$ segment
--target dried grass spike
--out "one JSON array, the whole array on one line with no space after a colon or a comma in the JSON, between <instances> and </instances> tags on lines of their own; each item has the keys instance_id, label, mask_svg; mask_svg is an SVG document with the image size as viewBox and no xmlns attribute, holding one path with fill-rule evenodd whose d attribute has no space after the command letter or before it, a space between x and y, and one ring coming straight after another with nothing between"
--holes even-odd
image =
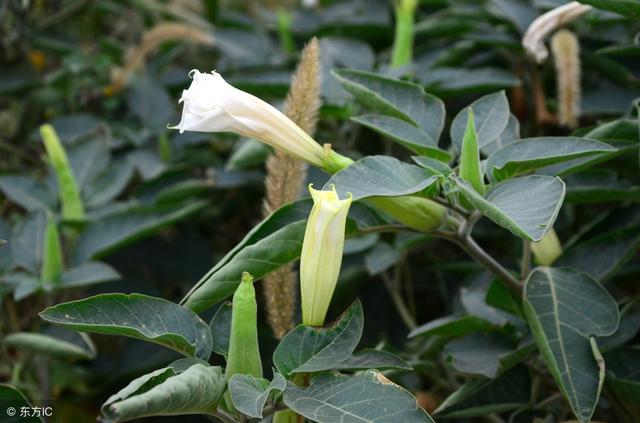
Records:
<instances>
[{"instance_id":1,"label":"dried grass spike","mask_svg":"<svg viewBox=\"0 0 640 423\"><path fill-rule=\"evenodd\" d=\"M320 65L318 40L313 38L303 51L297 68L293 76L284 111L287 116L311 136L315 131L320 105ZM306 179L306 165L301 161L283 152L278 150L267 160L266 193L264 201L264 212L265 216L284 205L295 200L298 196ZM276 337L281 338L292 328L296 305L296 275L292 266L287 266L265 277L263 285L268 320Z\"/></svg>"},{"instance_id":2,"label":"dried grass spike","mask_svg":"<svg viewBox=\"0 0 640 423\"><path fill-rule=\"evenodd\" d=\"M555 64L557 84L558 116L558 120L561 125L571 128L575 128L578 124L579 110L581 95L581 74L580 51L579 42L577 38L571 31L565 30L560 30L552 37L551 44L551 48Z\"/></svg>"}]
</instances>

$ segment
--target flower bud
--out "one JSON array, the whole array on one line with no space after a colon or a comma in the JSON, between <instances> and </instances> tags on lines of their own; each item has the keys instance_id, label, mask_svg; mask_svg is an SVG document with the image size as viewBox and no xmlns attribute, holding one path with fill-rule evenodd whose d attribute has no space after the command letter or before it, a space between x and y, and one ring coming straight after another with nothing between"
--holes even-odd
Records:
<instances>
[{"instance_id":1,"label":"flower bud","mask_svg":"<svg viewBox=\"0 0 640 423\"><path fill-rule=\"evenodd\" d=\"M540 241L531 243L531 248L534 258L535 263L544 266L550 266L562 255L563 249L555 231L552 227L544 236Z\"/></svg>"},{"instance_id":2,"label":"flower bud","mask_svg":"<svg viewBox=\"0 0 640 423\"><path fill-rule=\"evenodd\" d=\"M403 196L399 197L370 197L366 201L386 213L399 222L414 229L424 232L429 232L434 230L444 223L446 216L446 209L439 204L429 199L415 196Z\"/></svg>"},{"instance_id":3,"label":"flower bud","mask_svg":"<svg viewBox=\"0 0 640 423\"><path fill-rule=\"evenodd\" d=\"M307 224L301 253L300 266L301 293L303 324L308 325L318 326L323 324L339 275L343 252L347 214L352 201L351 196L343 200L339 199L336 190L326 191L316 190L309 186L309 190L314 202Z\"/></svg>"},{"instance_id":4,"label":"flower bud","mask_svg":"<svg viewBox=\"0 0 640 423\"><path fill-rule=\"evenodd\" d=\"M317 167L324 168L325 154L322 147L302 129L274 107L254 96L230 85L217 72L203 73L193 69L189 75L194 79L189 88L183 92L180 102L184 104L181 121L176 128L182 132L187 131L210 132L233 132L259 141L292 155Z\"/></svg>"}]
</instances>

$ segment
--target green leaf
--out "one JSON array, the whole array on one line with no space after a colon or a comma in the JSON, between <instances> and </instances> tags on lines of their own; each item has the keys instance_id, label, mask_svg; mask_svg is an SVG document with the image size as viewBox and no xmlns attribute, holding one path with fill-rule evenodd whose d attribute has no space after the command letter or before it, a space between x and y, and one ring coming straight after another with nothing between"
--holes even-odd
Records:
<instances>
[{"instance_id":1,"label":"green leaf","mask_svg":"<svg viewBox=\"0 0 640 423\"><path fill-rule=\"evenodd\" d=\"M363 314L361 302L358 300L335 322L329 326L319 327L299 325L291 331L283 338L273 354L273 362L279 372L286 376L296 373L309 372L316 372L333 369L335 365L349 358L359 342L363 328Z\"/></svg>"},{"instance_id":2,"label":"green leaf","mask_svg":"<svg viewBox=\"0 0 640 423\"><path fill-rule=\"evenodd\" d=\"M410 338L424 335L433 336L437 335L450 337L461 336L474 332L494 330L496 326L486 320L473 315L465 315L463 316L453 315L436 319L418 327L412 330L408 336Z\"/></svg>"},{"instance_id":3,"label":"green leaf","mask_svg":"<svg viewBox=\"0 0 640 423\"><path fill-rule=\"evenodd\" d=\"M267 145L256 140L250 139L245 139L240 142L226 162L226 168L230 170L240 170L255 167L265 162L268 157L271 150Z\"/></svg>"},{"instance_id":4,"label":"green leaf","mask_svg":"<svg viewBox=\"0 0 640 423\"><path fill-rule=\"evenodd\" d=\"M311 200L305 199L280 208L252 229L240 243L203 276L182 301L183 305L197 312L201 312L231 295L239 283L242 272L246 271L252 274L257 280L269 273L299 258L306 225L306 220L311 209ZM347 231L351 234L357 233L357 228L386 223L373 210L362 204L352 204L349 212L351 217L347 220Z\"/></svg>"},{"instance_id":5,"label":"green leaf","mask_svg":"<svg viewBox=\"0 0 640 423\"><path fill-rule=\"evenodd\" d=\"M376 132L399 143L408 149L423 156L430 157L445 162L451 161L451 155L447 152L438 148L436 142L425 132L418 127L401 119L392 116L378 115L364 115L351 118L351 119Z\"/></svg>"},{"instance_id":6,"label":"green leaf","mask_svg":"<svg viewBox=\"0 0 640 423\"><path fill-rule=\"evenodd\" d=\"M540 167L565 162L577 158L615 152L615 148L605 143L587 138L567 137L539 137L519 140L506 145L491 155L487 161L487 173L499 181L530 172Z\"/></svg>"},{"instance_id":7,"label":"green leaf","mask_svg":"<svg viewBox=\"0 0 640 423\"><path fill-rule=\"evenodd\" d=\"M443 352L451 361L451 365L457 370L464 373L494 378L499 374L517 364L522 358L533 350L533 344L529 343L516 348L508 338L497 332L486 332L484 333L474 333L452 340L445 345Z\"/></svg>"},{"instance_id":8,"label":"green leaf","mask_svg":"<svg viewBox=\"0 0 640 423\"><path fill-rule=\"evenodd\" d=\"M354 201L373 196L402 196L420 192L431 186L437 181L437 177L427 170L414 165L402 162L392 157L386 156L369 156L355 162L348 167L334 174L322 189L329 189L333 184L340 198L346 197L351 192Z\"/></svg>"},{"instance_id":9,"label":"green leaf","mask_svg":"<svg viewBox=\"0 0 640 423\"><path fill-rule=\"evenodd\" d=\"M65 331L59 328L55 328L56 330L50 330L44 333L16 332L8 335L3 339L3 343L7 346L65 360L73 361L78 360L91 360L95 358L96 354L95 347L87 335L71 331Z\"/></svg>"},{"instance_id":10,"label":"green leaf","mask_svg":"<svg viewBox=\"0 0 640 423\"><path fill-rule=\"evenodd\" d=\"M531 175L504 181L491 186L484 197L479 195L469 184L455 176L451 177L466 199L479 211L497 224L509 230L517 236L530 241L539 241L554 224L565 194L565 186L561 179L554 177L538 175Z\"/></svg>"},{"instance_id":11,"label":"green leaf","mask_svg":"<svg viewBox=\"0 0 640 423\"><path fill-rule=\"evenodd\" d=\"M140 294L100 294L86 299L68 302L49 307L40 313L41 318L51 323L85 332L127 336L156 343L175 350L187 356L193 356L207 360L212 352L212 337L208 326L193 312L169 301Z\"/></svg>"},{"instance_id":12,"label":"green leaf","mask_svg":"<svg viewBox=\"0 0 640 423\"><path fill-rule=\"evenodd\" d=\"M439 417L452 417L465 418L479 416L485 416L491 413L500 413L527 405L530 401L531 379L527 368L523 366L516 366L495 379L478 378L465 383L462 387L449 396L435 411L435 415Z\"/></svg>"},{"instance_id":13,"label":"green leaf","mask_svg":"<svg viewBox=\"0 0 640 423\"><path fill-rule=\"evenodd\" d=\"M57 202L55 198L49 191L46 185L32 178L24 176L15 176L8 175L0 177L0 189L8 198L28 211L43 209L51 212L55 207Z\"/></svg>"},{"instance_id":14,"label":"green leaf","mask_svg":"<svg viewBox=\"0 0 640 423\"><path fill-rule=\"evenodd\" d=\"M616 396L629 404L640 405L640 369L637 367L640 362L640 350L628 348L606 354L605 357L607 364L607 377L606 382Z\"/></svg>"},{"instance_id":15,"label":"green leaf","mask_svg":"<svg viewBox=\"0 0 640 423\"><path fill-rule=\"evenodd\" d=\"M498 89L519 86L521 83L518 77L511 72L495 67L467 68L460 68L440 66L422 71L417 74L420 81L428 90L443 96L447 96L467 94L490 91Z\"/></svg>"},{"instance_id":16,"label":"green leaf","mask_svg":"<svg viewBox=\"0 0 640 423\"><path fill-rule=\"evenodd\" d=\"M507 125L498 138L488 144L485 145L480 148L481 153L486 156L489 156L504 146L516 140L521 139L520 132L520 123L517 118L517 117L512 114L510 114L509 120Z\"/></svg>"},{"instance_id":17,"label":"green leaf","mask_svg":"<svg viewBox=\"0 0 640 423\"><path fill-rule=\"evenodd\" d=\"M86 202L88 208L93 208L105 205L122 193L133 176L134 170L132 165L125 161L116 161L103 171L96 176L90 183L86 185L83 192Z\"/></svg>"},{"instance_id":18,"label":"green leaf","mask_svg":"<svg viewBox=\"0 0 640 423\"><path fill-rule=\"evenodd\" d=\"M485 189L483 173L480 166L480 158L479 153L478 138L475 127L473 110L470 106L467 110L467 125L464 133L460 155L459 176L466 181L481 195L485 194Z\"/></svg>"},{"instance_id":19,"label":"green leaf","mask_svg":"<svg viewBox=\"0 0 640 423\"><path fill-rule=\"evenodd\" d=\"M416 126L431 137L434 142L438 141L444 125L445 113L444 103L436 97L425 92L422 86L406 81L386 77L368 72L351 69L332 70L332 73L347 91L351 93L359 101L366 106L376 111L405 121Z\"/></svg>"},{"instance_id":20,"label":"green leaf","mask_svg":"<svg viewBox=\"0 0 640 423\"><path fill-rule=\"evenodd\" d=\"M636 0L580 0L580 3L587 4L599 9L606 10L636 19L640 19L640 3Z\"/></svg>"},{"instance_id":21,"label":"green leaf","mask_svg":"<svg viewBox=\"0 0 640 423\"><path fill-rule=\"evenodd\" d=\"M588 274L595 279L601 282L605 282L611 280L622 267L626 263L633 257L640 246L640 229L634 228L626 231L615 232L592 238L573 246L568 250L555 262L556 266L567 267L572 267Z\"/></svg>"},{"instance_id":22,"label":"green leaf","mask_svg":"<svg viewBox=\"0 0 640 423\"><path fill-rule=\"evenodd\" d=\"M588 422L592 415L599 396L604 377L604 365L593 336L605 336L614 333L619 324L619 313L617 304L608 292L597 282L588 276L571 269L564 269L541 267L531 272L525 284L523 303L525 312L536 342L550 371L570 405L577 419L582 423Z\"/></svg>"},{"instance_id":23,"label":"green leaf","mask_svg":"<svg viewBox=\"0 0 640 423\"><path fill-rule=\"evenodd\" d=\"M63 289L80 287L117 280L121 278L120 274L107 264L99 262L87 262L75 267L71 268L63 272L60 279L60 283L53 288L57 289Z\"/></svg>"},{"instance_id":24,"label":"green leaf","mask_svg":"<svg viewBox=\"0 0 640 423\"><path fill-rule=\"evenodd\" d=\"M81 263L93 258L104 257L123 247L143 238L151 235L163 228L188 217L204 208L208 203L204 201L193 201L185 205L171 205L159 207L134 206L91 222L84 230L77 240L72 260L76 263Z\"/></svg>"},{"instance_id":25,"label":"green leaf","mask_svg":"<svg viewBox=\"0 0 640 423\"><path fill-rule=\"evenodd\" d=\"M244 414L254 418L262 418L262 410L271 393L275 391L280 392L286 390L286 380L281 374L276 372L272 381L260 378L256 378L250 375L236 374L229 380L228 387L234 405L237 410Z\"/></svg>"},{"instance_id":26,"label":"green leaf","mask_svg":"<svg viewBox=\"0 0 640 423\"><path fill-rule=\"evenodd\" d=\"M77 183L65 151L53 127L47 124L40 127L40 133L42 138L48 155L57 177L58 189L61 205L62 203L62 216L64 220L71 221L83 221L85 217L84 214L84 206L81 199Z\"/></svg>"},{"instance_id":27,"label":"green leaf","mask_svg":"<svg viewBox=\"0 0 640 423\"><path fill-rule=\"evenodd\" d=\"M191 414L214 414L225 390L225 381L220 368L198 363L190 366L181 372L171 367L160 369L135 379L119 392L113 395L101 407L102 417L105 422L119 422L136 419L142 417Z\"/></svg>"},{"instance_id":28,"label":"green leaf","mask_svg":"<svg viewBox=\"0 0 640 423\"><path fill-rule=\"evenodd\" d=\"M433 159L425 157L417 156L411 156L412 160L417 164L435 174L439 173L444 176L448 176L453 173L453 171L450 166L438 160Z\"/></svg>"},{"instance_id":29,"label":"green leaf","mask_svg":"<svg viewBox=\"0 0 640 423\"><path fill-rule=\"evenodd\" d=\"M484 96L473 102L469 107L473 109L478 145L481 148L493 141L497 139L507 126L510 115L508 100L504 91L495 93ZM452 142L458 151L461 151L464 137L468 124L468 115L466 107L458 113L452 122L450 132Z\"/></svg>"},{"instance_id":30,"label":"green leaf","mask_svg":"<svg viewBox=\"0 0 640 423\"><path fill-rule=\"evenodd\" d=\"M210 330L212 334L213 348L213 352L223 356L226 360L228 356L230 335L231 331L232 307L231 302L226 302L221 304L210 323Z\"/></svg>"},{"instance_id":31,"label":"green leaf","mask_svg":"<svg viewBox=\"0 0 640 423\"><path fill-rule=\"evenodd\" d=\"M311 379L310 386L305 389L300 388L290 382L284 395L284 401L286 405L299 414L313 421L320 423L331 423L349 421L367 423L418 423L433 422L430 416L418 406L415 397L409 392L390 381L377 371L367 371L354 376L334 375L327 374L318 376Z\"/></svg>"},{"instance_id":32,"label":"green leaf","mask_svg":"<svg viewBox=\"0 0 640 423\"><path fill-rule=\"evenodd\" d=\"M617 172L610 169L592 169L571 175L563 179L567 185L567 192L566 201L573 204L586 204L629 201L640 202L640 186L632 186L628 181L618 180Z\"/></svg>"},{"instance_id":33,"label":"green leaf","mask_svg":"<svg viewBox=\"0 0 640 423\"><path fill-rule=\"evenodd\" d=\"M377 275L390 268L400 261L402 254L400 250L384 242L379 242L369 251L365 254L365 266L369 275Z\"/></svg>"},{"instance_id":34,"label":"green leaf","mask_svg":"<svg viewBox=\"0 0 640 423\"><path fill-rule=\"evenodd\" d=\"M20 414L20 410L24 407L31 409L31 405L23 394L17 389L9 385L4 384L0 384L0 404L2 404L2 411L1 409L3 423L42 423L43 419L36 417L22 417ZM8 416L7 410L11 407L17 412L14 416Z\"/></svg>"},{"instance_id":35,"label":"green leaf","mask_svg":"<svg viewBox=\"0 0 640 423\"><path fill-rule=\"evenodd\" d=\"M332 368L335 370L356 370L379 369L396 369L411 370L412 368L406 361L395 355L386 351L371 349L365 349L355 353L345 360L337 364Z\"/></svg>"},{"instance_id":36,"label":"green leaf","mask_svg":"<svg viewBox=\"0 0 640 423\"><path fill-rule=\"evenodd\" d=\"M46 231L47 221L46 213L42 211L37 211L31 213L23 218L14 229L11 238L11 252L14 262L20 267L35 275L39 274L41 270L45 235Z\"/></svg>"}]
</instances>

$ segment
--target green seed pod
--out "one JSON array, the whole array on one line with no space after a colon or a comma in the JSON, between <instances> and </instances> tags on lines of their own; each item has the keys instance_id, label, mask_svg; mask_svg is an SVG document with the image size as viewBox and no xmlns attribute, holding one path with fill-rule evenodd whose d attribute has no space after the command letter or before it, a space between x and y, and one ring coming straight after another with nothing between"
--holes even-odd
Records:
<instances>
[{"instance_id":1,"label":"green seed pod","mask_svg":"<svg viewBox=\"0 0 640 423\"><path fill-rule=\"evenodd\" d=\"M47 154L56 174L57 178L59 195L62 206L62 216L65 221L83 221L85 217L84 212L84 207L80 195L74 174L71 168L65 151L52 125L47 124L40 127L40 133L44 143Z\"/></svg>"},{"instance_id":2,"label":"green seed pod","mask_svg":"<svg viewBox=\"0 0 640 423\"><path fill-rule=\"evenodd\" d=\"M43 247L43 258L41 272L41 284L47 284L56 283L58 282L63 270L63 260L59 234L55 221L51 218L49 218L45 231Z\"/></svg>"},{"instance_id":3,"label":"green seed pod","mask_svg":"<svg viewBox=\"0 0 640 423\"><path fill-rule=\"evenodd\" d=\"M253 285L253 278L249 273L244 272L240 283L233 297L232 306L232 318L227 365L225 375L227 381L236 373L252 375L257 378L261 378L263 374L259 350L257 328L257 305L255 295L255 289Z\"/></svg>"}]
</instances>

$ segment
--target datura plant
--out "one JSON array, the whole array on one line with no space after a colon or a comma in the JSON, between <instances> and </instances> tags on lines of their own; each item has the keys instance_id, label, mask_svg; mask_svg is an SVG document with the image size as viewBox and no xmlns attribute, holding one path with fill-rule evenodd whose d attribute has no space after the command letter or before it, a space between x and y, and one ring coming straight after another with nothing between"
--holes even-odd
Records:
<instances>
[{"instance_id":1,"label":"datura plant","mask_svg":"<svg viewBox=\"0 0 640 423\"><path fill-rule=\"evenodd\" d=\"M10 107L25 114L15 125L15 139L0 140L3 155L16 153L15 164L38 166L29 176L1 168L0 261L0 415L37 404L38 395L54 404L67 391L100 400L89 409L104 423L195 414L194 421L300 423L566 422L640 422L640 293L638 289L640 234L639 112L638 5L632 0L538 1L488 1L347 0L315 2L299 14L289 10L294 2L252 2L252 14L218 13L217 2L139 2L122 10L118 2L80 2L42 19L30 34L37 49L73 50L68 73L40 74L39 92ZM169 18L186 22L160 23L147 33L124 37L118 26L102 49L122 51L121 39L143 39L132 51L145 58L97 60L62 41L44 43L41 35L79 7L102 13L142 8L139 22ZM35 118L53 116L69 98L75 115L30 125ZM289 74L296 47L317 33L304 50L292 78ZM8 31L7 13L27 1L0 7L0 32ZM119 117L113 126L86 117L89 112ZM98 72L109 85L97 89L88 77ZM258 32L252 15L270 22ZM0 112L0 131L12 120ZM46 69L37 51L25 50ZM170 73L154 74L174 60ZM55 91L78 83L77 91ZM92 286L120 279L120 285Z\"/></svg>"}]
</instances>

